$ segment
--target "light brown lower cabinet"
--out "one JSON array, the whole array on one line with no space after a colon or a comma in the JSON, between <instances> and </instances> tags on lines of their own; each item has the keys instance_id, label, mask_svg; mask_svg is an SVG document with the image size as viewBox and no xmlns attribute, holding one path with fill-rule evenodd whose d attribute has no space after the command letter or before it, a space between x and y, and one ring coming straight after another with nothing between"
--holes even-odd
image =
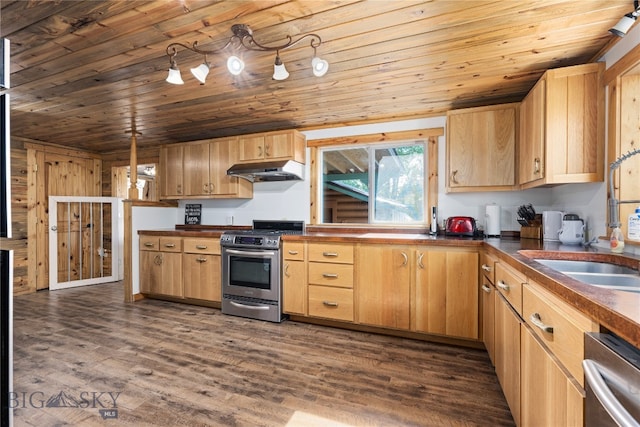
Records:
<instances>
[{"instance_id":1,"label":"light brown lower cabinet","mask_svg":"<svg viewBox=\"0 0 640 427\"><path fill-rule=\"evenodd\" d=\"M307 269L304 242L283 242L283 311L290 314L303 315L307 315L307 303L308 297L307 286Z\"/></svg>"},{"instance_id":2,"label":"light brown lower cabinet","mask_svg":"<svg viewBox=\"0 0 640 427\"><path fill-rule=\"evenodd\" d=\"M172 237L164 237L142 236L140 239L140 256L139 269L140 291L146 293L170 296L175 297L183 297L181 239Z\"/></svg>"},{"instance_id":3,"label":"light brown lower cabinet","mask_svg":"<svg viewBox=\"0 0 640 427\"><path fill-rule=\"evenodd\" d=\"M412 312L413 320L412 329L416 331L463 338L479 339L479 309L478 272L479 256L477 251L433 249L420 248L415 251L415 293Z\"/></svg>"},{"instance_id":4,"label":"light brown lower cabinet","mask_svg":"<svg viewBox=\"0 0 640 427\"><path fill-rule=\"evenodd\" d=\"M221 252L219 239L184 238L183 243L183 271L184 297L208 301L221 302Z\"/></svg>"},{"instance_id":5,"label":"light brown lower cabinet","mask_svg":"<svg viewBox=\"0 0 640 427\"><path fill-rule=\"evenodd\" d=\"M519 426L524 427L555 426L579 427L583 426L583 415L584 397L582 389L575 379L567 375L565 370L554 355L540 342L529 326L523 323L521 331L521 355L522 359L521 388L521 409Z\"/></svg>"},{"instance_id":6,"label":"light brown lower cabinet","mask_svg":"<svg viewBox=\"0 0 640 427\"><path fill-rule=\"evenodd\" d=\"M521 384L520 380L521 368L521 331L522 319L513 309L504 297L498 292L494 292L495 298L495 312L494 335L495 341L495 371L516 424L520 426L521 410Z\"/></svg>"},{"instance_id":7,"label":"light brown lower cabinet","mask_svg":"<svg viewBox=\"0 0 640 427\"><path fill-rule=\"evenodd\" d=\"M386 245L360 245L356 260L358 281L357 290L357 310L359 323L378 326L409 330L410 326L410 293L412 270L410 261L413 251L410 247Z\"/></svg>"}]
</instances>

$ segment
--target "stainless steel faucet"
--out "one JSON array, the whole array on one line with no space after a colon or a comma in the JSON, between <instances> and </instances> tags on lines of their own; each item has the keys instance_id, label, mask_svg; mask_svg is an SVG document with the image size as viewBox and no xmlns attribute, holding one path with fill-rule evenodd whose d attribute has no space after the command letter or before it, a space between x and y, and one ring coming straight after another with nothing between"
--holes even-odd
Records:
<instances>
[{"instance_id":1,"label":"stainless steel faucet","mask_svg":"<svg viewBox=\"0 0 640 427\"><path fill-rule=\"evenodd\" d=\"M609 209L609 228L613 228L620 227L619 208L619 204L634 203L640 204L640 200L619 200L614 197L613 175L615 170L620 167L620 164L625 160L637 154L640 154L640 148L634 149L621 156L610 165L610 171L609 180L610 188Z\"/></svg>"}]
</instances>

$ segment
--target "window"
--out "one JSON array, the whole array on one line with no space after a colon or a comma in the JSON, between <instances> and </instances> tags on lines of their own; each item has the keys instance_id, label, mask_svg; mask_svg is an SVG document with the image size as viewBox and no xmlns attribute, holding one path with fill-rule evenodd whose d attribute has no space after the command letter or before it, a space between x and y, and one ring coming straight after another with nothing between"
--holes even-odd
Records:
<instances>
[{"instance_id":1,"label":"window","mask_svg":"<svg viewBox=\"0 0 640 427\"><path fill-rule=\"evenodd\" d=\"M367 144L360 145L320 148L319 153L319 161L322 173L318 173L322 207L320 223L355 223L423 225L428 221L425 217L427 194L426 168L428 148L425 140L404 142Z\"/></svg>"}]
</instances>

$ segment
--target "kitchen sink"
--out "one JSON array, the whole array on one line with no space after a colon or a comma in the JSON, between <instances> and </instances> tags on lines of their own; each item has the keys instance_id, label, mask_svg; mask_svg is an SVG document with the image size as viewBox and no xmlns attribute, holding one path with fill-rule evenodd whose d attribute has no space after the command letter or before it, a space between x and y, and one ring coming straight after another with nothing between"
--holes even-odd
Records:
<instances>
[{"instance_id":1,"label":"kitchen sink","mask_svg":"<svg viewBox=\"0 0 640 427\"><path fill-rule=\"evenodd\" d=\"M566 273L570 272L583 273L617 274L638 274L638 272L631 268L610 263L591 261L569 260L545 259L534 259L535 261L553 269Z\"/></svg>"},{"instance_id":2,"label":"kitchen sink","mask_svg":"<svg viewBox=\"0 0 640 427\"><path fill-rule=\"evenodd\" d=\"M587 284L609 289L640 293L640 276L637 271L631 268L610 263L603 262L572 260L534 259L537 262L555 270L565 275Z\"/></svg>"}]
</instances>

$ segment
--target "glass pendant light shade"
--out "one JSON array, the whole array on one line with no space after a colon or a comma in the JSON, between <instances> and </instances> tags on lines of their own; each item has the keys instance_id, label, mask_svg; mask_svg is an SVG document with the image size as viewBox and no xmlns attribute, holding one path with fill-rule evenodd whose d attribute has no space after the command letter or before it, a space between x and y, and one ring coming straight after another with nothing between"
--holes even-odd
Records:
<instances>
[{"instance_id":1,"label":"glass pendant light shade","mask_svg":"<svg viewBox=\"0 0 640 427\"><path fill-rule=\"evenodd\" d=\"M236 56L232 56L228 58L227 63L227 67L230 73L234 75L239 75L244 69L245 65L243 61L239 58Z\"/></svg>"},{"instance_id":2,"label":"glass pendant light shade","mask_svg":"<svg viewBox=\"0 0 640 427\"><path fill-rule=\"evenodd\" d=\"M166 80L168 83L181 85L185 83L182 79L181 74L175 63L172 63L170 68L169 71L168 78L167 76Z\"/></svg>"},{"instance_id":3,"label":"glass pendant light shade","mask_svg":"<svg viewBox=\"0 0 640 427\"><path fill-rule=\"evenodd\" d=\"M274 70L273 79L276 80L284 80L288 78L289 74L281 60L279 56L276 56L276 58L274 66Z\"/></svg>"},{"instance_id":4,"label":"glass pendant light shade","mask_svg":"<svg viewBox=\"0 0 640 427\"><path fill-rule=\"evenodd\" d=\"M311 62L312 66L313 74L318 77L320 77L326 74L328 70L328 66L329 66L328 62L317 57L314 57Z\"/></svg>"},{"instance_id":5,"label":"glass pendant light shade","mask_svg":"<svg viewBox=\"0 0 640 427\"><path fill-rule=\"evenodd\" d=\"M210 65L206 62L204 62L197 67L191 69L191 72L198 81L202 84L204 84L210 69Z\"/></svg>"}]
</instances>

